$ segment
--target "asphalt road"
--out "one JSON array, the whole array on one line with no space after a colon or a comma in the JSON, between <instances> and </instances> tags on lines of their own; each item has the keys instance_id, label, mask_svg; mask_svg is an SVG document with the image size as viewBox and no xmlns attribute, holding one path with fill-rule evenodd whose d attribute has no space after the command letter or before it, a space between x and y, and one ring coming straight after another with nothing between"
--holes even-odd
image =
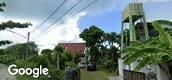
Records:
<instances>
[{"instance_id":1,"label":"asphalt road","mask_svg":"<svg viewBox=\"0 0 172 80\"><path fill-rule=\"evenodd\" d=\"M8 66L4 65L5 64L0 64L0 80L16 80L15 76L10 75L8 72Z\"/></svg>"}]
</instances>

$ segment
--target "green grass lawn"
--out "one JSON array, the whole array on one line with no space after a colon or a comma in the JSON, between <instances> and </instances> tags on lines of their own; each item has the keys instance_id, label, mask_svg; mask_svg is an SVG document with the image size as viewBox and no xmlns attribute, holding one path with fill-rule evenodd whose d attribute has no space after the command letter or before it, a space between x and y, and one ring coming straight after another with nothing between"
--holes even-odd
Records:
<instances>
[{"instance_id":1,"label":"green grass lawn","mask_svg":"<svg viewBox=\"0 0 172 80\"><path fill-rule=\"evenodd\" d=\"M88 71L85 69L81 69L81 80L108 80L108 76L116 76L116 74L108 71L102 70L92 71Z\"/></svg>"}]
</instances>

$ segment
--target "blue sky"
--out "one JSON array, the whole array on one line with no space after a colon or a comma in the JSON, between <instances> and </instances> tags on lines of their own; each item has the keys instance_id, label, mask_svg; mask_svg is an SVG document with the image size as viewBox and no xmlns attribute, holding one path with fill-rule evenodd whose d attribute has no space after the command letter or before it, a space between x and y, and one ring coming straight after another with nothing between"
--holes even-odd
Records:
<instances>
[{"instance_id":1,"label":"blue sky","mask_svg":"<svg viewBox=\"0 0 172 80\"><path fill-rule=\"evenodd\" d=\"M83 30L84 29L89 27L93 25L94 25L100 28L106 32L115 32L119 33L120 31L120 26L121 28L120 24L121 25L120 19L121 21L121 15L119 11L114 10L106 13L100 14L96 16L90 16L88 15L81 18L79 22L80 28L81 33Z\"/></svg>"},{"instance_id":2,"label":"blue sky","mask_svg":"<svg viewBox=\"0 0 172 80\"><path fill-rule=\"evenodd\" d=\"M119 3L119 1L115 8L111 11L110 12L106 12L102 14L94 16L91 16L87 15L81 18L80 22L79 20L80 30L82 33L83 29L90 27L91 25L95 25L100 28L104 30L106 32L115 32L120 33L121 25L121 15L122 15L121 13L122 11L129 2L131 2L131 0L128 0L128 2L126 1L125 3L124 1ZM144 9L147 21L159 20L160 19L172 20L172 14L171 16L172 12L171 10L172 8L172 1L168 0L170 1L165 1L163 2L159 1L149 2L145 2L144 5Z\"/></svg>"},{"instance_id":3,"label":"blue sky","mask_svg":"<svg viewBox=\"0 0 172 80\"><path fill-rule=\"evenodd\" d=\"M83 41L79 36L79 35L84 29L94 25L100 28L106 32L115 32L119 33L121 28L121 13L124 8L132 1L135 1L133 0L98 0L95 4L91 6L86 10L85 10L79 14L60 25L56 24L51 27L56 27L50 31L48 29L47 32L49 33L43 34L35 39L31 40L34 41L39 45L45 45L44 48L51 48L55 47L50 44L56 44L60 42L83 42ZM17 22L30 22L34 25L26 29L15 29L11 30L26 36L27 36L27 32L32 31L36 27L57 7L64 0L1 0L6 2L7 6L3 9L6 11L0 14L1 21L5 22L6 21L11 20ZM171 11L172 5L172 0L136 0L144 3L144 9L146 16L147 21L151 21L161 19L172 20L172 9ZM31 39L40 33L50 25L71 7L79 0L68 0L55 14L38 29L34 32L31 33ZM13 34L5 30L6 31L0 31L0 39L5 40L10 40L16 43L25 42L26 42L26 39L19 36L15 34ZM63 21L64 20L88 4L94 0L82 0L82 3L81 3L66 15L62 20L58 21L59 22ZM49 6L44 6L47 5Z\"/></svg>"}]
</instances>

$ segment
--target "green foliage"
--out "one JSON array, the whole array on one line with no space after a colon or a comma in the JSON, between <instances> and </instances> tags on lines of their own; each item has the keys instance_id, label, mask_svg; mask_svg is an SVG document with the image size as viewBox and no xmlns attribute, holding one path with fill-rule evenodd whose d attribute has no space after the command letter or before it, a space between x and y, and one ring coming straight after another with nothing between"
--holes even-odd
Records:
<instances>
[{"instance_id":1,"label":"green foliage","mask_svg":"<svg viewBox=\"0 0 172 80\"><path fill-rule=\"evenodd\" d=\"M0 49L0 56L4 54L5 54L5 51L4 53L5 49Z\"/></svg>"},{"instance_id":2,"label":"green foliage","mask_svg":"<svg viewBox=\"0 0 172 80\"><path fill-rule=\"evenodd\" d=\"M67 62L74 60L73 59L73 58L72 54L68 52L64 52L65 60Z\"/></svg>"},{"instance_id":3,"label":"green foliage","mask_svg":"<svg viewBox=\"0 0 172 80\"><path fill-rule=\"evenodd\" d=\"M165 32L164 30L158 22L154 21L153 24L154 28L159 32L159 39L161 42L169 44L169 47L172 48L172 38L169 33ZM171 23L172 23L172 22L168 22ZM172 54L171 53L171 55L172 55Z\"/></svg>"},{"instance_id":4,"label":"green foliage","mask_svg":"<svg viewBox=\"0 0 172 80\"><path fill-rule=\"evenodd\" d=\"M10 21L6 22L2 22L0 25L0 30L4 30L8 28L10 29L19 28L26 28L32 25L31 23L22 23L22 24L18 22L17 23L15 22ZM6 41L2 40L4 41L0 41L0 46L12 43L11 41L5 40ZM4 11L3 8L4 7L7 5L3 2L0 2L0 12L3 12Z\"/></svg>"},{"instance_id":5,"label":"green foliage","mask_svg":"<svg viewBox=\"0 0 172 80\"><path fill-rule=\"evenodd\" d=\"M54 49L54 51L56 51L58 53L62 53L64 50L64 48L60 46L56 46Z\"/></svg>"},{"instance_id":6,"label":"green foliage","mask_svg":"<svg viewBox=\"0 0 172 80\"><path fill-rule=\"evenodd\" d=\"M38 55L38 50L37 46L34 42L31 42L27 43L21 43L15 44L6 48L5 50L8 54L12 54L17 55L18 58L21 59L25 59L26 55L26 51L28 51L28 57L32 55Z\"/></svg>"},{"instance_id":7,"label":"green foliage","mask_svg":"<svg viewBox=\"0 0 172 80\"><path fill-rule=\"evenodd\" d=\"M28 54L29 54L28 58L29 56L38 55L38 49L36 45L37 44L35 44L31 42L32 43L25 43L19 44L15 44L4 49L1 49L0 52L0 62L6 64L13 64L18 60L25 59L25 54L26 56L25 51L28 49ZM28 45L28 48L26 46Z\"/></svg>"},{"instance_id":8,"label":"green foliage","mask_svg":"<svg viewBox=\"0 0 172 80\"><path fill-rule=\"evenodd\" d=\"M77 65L73 62L75 61L71 61L69 62L65 62L65 67L69 67L72 68L73 67L77 67Z\"/></svg>"},{"instance_id":9,"label":"green foliage","mask_svg":"<svg viewBox=\"0 0 172 80\"><path fill-rule=\"evenodd\" d=\"M0 30L3 30L7 28L11 29L18 28L26 28L32 24L30 23L22 23L22 24L18 22L17 23L15 22L10 21L6 22L2 22L0 25Z\"/></svg>"},{"instance_id":10,"label":"green foliage","mask_svg":"<svg viewBox=\"0 0 172 80\"><path fill-rule=\"evenodd\" d=\"M63 76L63 71L60 71L56 69L57 68L53 66L56 64L50 64L51 61L50 61L46 55L39 55L41 56L37 55L35 55L30 57L26 60L19 60L15 61L16 65L19 67L24 67L35 68L40 66L41 64L43 67L44 68L48 68L49 70L49 74L46 76L43 75L41 76L37 79L34 80L62 80ZM23 76L19 76L18 74L17 79L19 80L23 80L24 79L29 80L33 80L35 79L31 76L25 76L27 75Z\"/></svg>"},{"instance_id":11,"label":"green foliage","mask_svg":"<svg viewBox=\"0 0 172 80\"><path fill-rule=\"evenodd\" d=\"M115 43L119 44L120 42L120 35L116 34L118 33L112 32L110 33L105 33L104 37L104 41L108 41L109 46L112 47L114 46L114 42Z\"/></svg>"},{"instance_id":12,"label":"green foliage","mask_svg":"<svg viewBox=\"0 0 172 80\"><path fill-rule=\"evenodd\" d=\"M87 58L86 60L88 61L92 61L100 65L105 66L109 66L109 64L105 64L107 60L113 61L111 62L115 64L118 62L118 56L119 58L118 50L119 52L118 48L114 46L115 43L118 44L120 43L120 35L114 32L109 33L105 33L104 31L93 25L94 26L92 26L88 28L83 30L83 32L79 35L80 37L81 38L86 41L86 45L88 49L87 52L86 58ZM112 67L105 67L103 68L113 69L118 65L112 65ZM104 43L108 43L108 45L104 45ZM108 48L109 47L111 48Z\"/></svg>"},{"instance_id":13,"label":"green foliage","mask_svg":"<svg viewBox=\"0 0 172 80\"><path fill-rule=\"evenodd\" d=\"M49 75L47 76L40 76L38 80L65 80L63 79L64 73L65 72L60 70L54 69L50 69L49 71Z\"/></svg>"},{"instance_id":14,"label":"green foliage","mask_svg":"<svg viewBox=\"0 0 172 80\"><path fill-rule=\"evenodd\" d=\"M63 78L64 74L64 72L56 69L53 69L49 71L49 75L51 77L47 79L49 80L63 80L64 76Z\"/></svg>"},{"instance_id":15,"label":"green foliage","mask_svg":"<svg viewBox=\"0 0 172 80\"><path fill-rule=\"evenodd\" d=\"M41 51L42 56L43 55L46 54L52 54L53 51L50 49L45 49Z\"/></svg>"},{"instance_id":16,"label":"green foliage","mask_svg":"<svg viewBox=\"0 0 172 80\"><path fill-rule=\"evenodd\" d=\"M103 67L107 69L112 69L113 64L112 66L113 62L112 60L108 60L103 63Z\"/></svg>"},{"instance_id":17,"label":"green foliage","mask_svg":"<svg viewBox=\"0 0 172 80\"><path fill-rule=\"evenodd\" d=\"M0 55L0 63L6 64L10 65L8 64L14 64L14 63L17 58L15 55L7 54L2 54L4 55Z\"/></svg>"},{"instance_id":18,"label":"green foliage","mask_svg":"<svg viewBox=\"0 0 172 80\"><path fill-rule=\"evenodd\" d=\"M82 60L80 60L80 56L81 55L78 54L74 55L74 63L77 64Z\"/></svg>"},{"instance_id":19,"label":"green foliage","mask_svg":"<svg viewBox=\"0 0 172 80\"><path fill-rule=\"evenodd\" d=\"M4 11L3 8L4 7L7 5L3 2L1 3L0 4L0 12L3 12Z\"/></svg>"},{"instance_id":20,"label":"green foliage","mask_svg":"<svg viewBox=\"0 0 172 80\"><path fill-rule=\"evenodd\" d=\"M152 23L154 27L159 33L159 37L157 37L150 39L145 42L134 41L129 44L131 45L127 47L123 50L120 52L126 55L121 58L125 61L123 62L126 63L128 65L135 61L137 61L140 63L136 66L135 70L138 71L144 67L144 66L153 64L157 65L155 64L161 64L165 62L170 61L172 60L172 39L169 33L165 31L162 24L169 25L170 27L172 23L168 23L171 21L163 21L157 20L159 21L155 21Z\"/></svg>"},{"instance_id":21,"label":"green foliage","mask_svg":"<svg viewBox=\"0 0 172 80\"><path fill-rule=\"evenodd\" d=\"M80 37L81 38L86 41L87 48L88 47L95 46L98 42L98 44L102 42L102 38L104 35L104 31L93 25L94 26L89 27L91 28L86 29L79 35Z\"/></svg>"},{"instance_id":22,"label":"green foliage","mask_svg":"<svg viewBox=\"0 0 172 80\"><path fill-rule=\"evenodd\" d=\"M7 40L4 40L0 41L0 46L12 43L11 41Z\"/></svg>"}]
</instances>

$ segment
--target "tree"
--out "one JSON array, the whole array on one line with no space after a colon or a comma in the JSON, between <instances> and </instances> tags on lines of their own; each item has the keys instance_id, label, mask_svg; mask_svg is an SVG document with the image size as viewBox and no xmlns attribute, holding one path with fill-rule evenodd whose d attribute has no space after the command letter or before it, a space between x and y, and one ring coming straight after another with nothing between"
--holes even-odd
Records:
<instances>
[{"instance_id":1,"label":"tree","mask_svg":"<svg viewBox=\"0 0 172 80\"><path fill-rule=\"evenodd\" d=\"M79 35L80 37L81 38L86 41L86 44L87 48L90 48L89 54L88 54L91 58L91 60L95 62L99 59L100 55L100 53L99 49L102 44L103 41L104 31L93 25L94 26L89 27L91 28L86 29Z\"/></svg>"},{"instance_id":2,"label":"tree","mask_svg":"<svg viewBox=\"0 0 172 80\"><path fill-rule=\"evenodd\" d=\"M60 62L60 57L59 57L62 52L64 52L64 48L63 48L60 46L56 46L54 49L54 53L56 54L57 58L57 68L59 71L60 68L60 64L59 66Z\"/></svg>"},{"instance_id":3,"label":"tree","mask_svg":"<svg viewBox=\"0 0 172 80\"><path fill-rule=\"evenodd\" d=\"M2 22L0 25L0 30L10 29L19 28L28 28L26 27L31 26L31 23L17 23L19 22L15 23L17 22L7 21L9 22ZM12 42L8 40L3 40L1 41L0 42L0 46L7 44L10 44ZM0 12L3 12L4 11L3 7L7 6L6 5L3 1L1 4L0 2Z\"/></svg>"},{"instance_id":4,"label":"tree","mask_svg":"<svg viewBox=\"0 0 172 80\"><path fill-rule=\"evenodd\" d=\"M0 4L0 12L3 12L4 11L3 8L4 7L7 5L3 2L1 3Z\"/></svg>"},{"instance_id":5,"label":"tree","mask_svg":"<svg viewBox=\"0 0 172 80\"><path fill-rule=\"evenodd\" d=\"M134 41L130 43L130 46L129 46L122 51L121 53L125 54L122 59L124 60L124 63L128 65L135 61L138 61L139 63L134 70L137 71L138 71L147 65L153 65L151 64L158 65L164 70L164 71L168 76L170 80L172 79L172 74L167 70L166 69L162 64L169 62L167 61L172 61L172 36L170 36L169 30L168 32L164 30L163 26L166 25L167 25L171 26L172 22L163 20L157 20L159 21L155 21L152 23L155 29L158 31L159 35L158 37L151 39L150 39L145 42Z\"/></svg>"},{"instance_id":6,"label":"tree","mask_svg":"<svg viewBox=\"0 0 172 80\"><path fill-rule=\"evenodd\" d=\"M29 56L36 55L38 55L38 49L37 45L33 42L28 42L30 43L18 43L8 47L5 49L6 53L7 54L16 55L17 57L17 58L21 59L25 59L26 57L26 53L25 53L27 49ZM29 48L26 47L27 45L28 47Z\"/></svg>"},{"instance_id":7,"label":"tree","mask_svg":"<svg viewBox=\"0 0 172 80\"><path fill-rule=\"evenodd\" d=\"M91 28L86 29L79 35L80 37L81 38L86 41L86 46L89 47L96 46L94 45L102 43L102 39L104 35L104 31L93 25L94 26L89 27Z\"/></svg>"},{"instance_id":8,"label":"tree","mask_svg":"<svg viewBox=\"0 0 172 80\"><path fill-rule=\"evenodd\" d=\"M52 54L52 50L50 49L43 49L41 52L42 55L47 54Z\"/></svg>"},{"instance_id":9,"label":"tree","mask_svg":"<svg viewBox=\"0 0 172 80\"><path fill-rule=\"evenodd\" d=\"M108 41L109 46L112 47L114 46L114 42L115 43L119 44L120 42L120 37L117 33L113 32L109 33L105 33L104 40L107 41Z\"/></svg>"},{"instance_id":10,"label":"tree","mask_svg":"<svg viewBox=\"0 0 172 80\"><path fill-rule=\"evenodd\" d=\"M0 41L0 46L12 43L11 41L7 40L4 40Z\"/></svg>"}]
</instances>

